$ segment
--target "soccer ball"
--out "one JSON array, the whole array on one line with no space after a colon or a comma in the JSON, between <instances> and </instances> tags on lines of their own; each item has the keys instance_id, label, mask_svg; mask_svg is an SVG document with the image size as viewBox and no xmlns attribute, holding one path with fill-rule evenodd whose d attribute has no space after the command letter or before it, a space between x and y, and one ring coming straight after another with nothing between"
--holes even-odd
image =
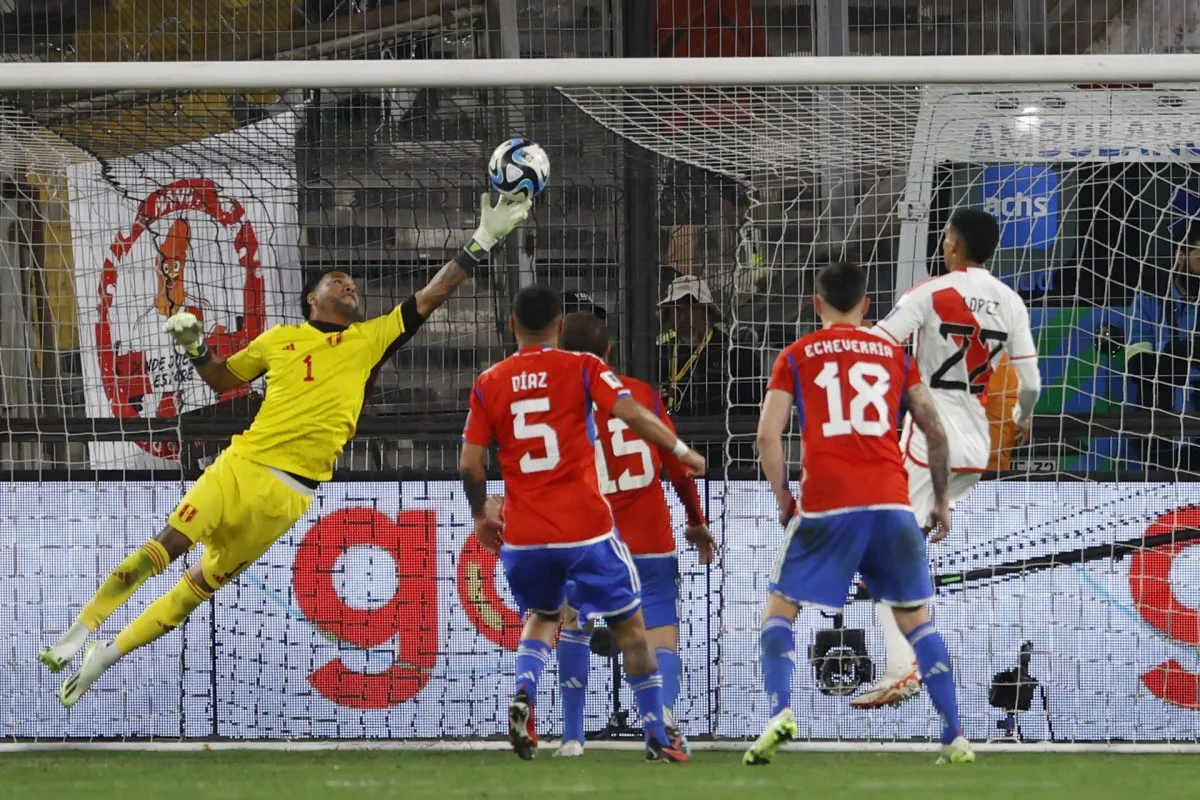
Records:
<instances>
[{"instance_id":1,"label":"soccer ball","mask_svg":"<svg viewBox=\"0 0 1200 800\"><path fill-rule=\"evenodd\" d=\"M537 144L526 139L514 138L503 143L496 148L489 161L488 174L491 187L505 197L520 199L535 197L545 189L549 181L550 163L545 151Z\"/></svg>"}]
</instances>

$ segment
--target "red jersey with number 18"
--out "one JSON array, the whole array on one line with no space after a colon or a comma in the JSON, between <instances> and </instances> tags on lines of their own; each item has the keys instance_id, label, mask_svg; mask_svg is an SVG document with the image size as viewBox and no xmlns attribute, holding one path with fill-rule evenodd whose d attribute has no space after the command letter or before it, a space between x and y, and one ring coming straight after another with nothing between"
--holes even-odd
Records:
<instances>
[{"instance_id":1,"label":"red jersey with number 18","mask_svg":"<svg viewBox=\"0 0 1200 800\"><path fill-rule=\"evenodd\" d=\"M834 325L802 338L787 348L777 357L768 388L793 395L802 432L803 446L800 509L806 515L881 506L909 506L907 475L899 447L898 433L903 395L921 380L918 369L902 348L886 341L866 329L848 325Z\"/></svg>"},{"instance_id":2,"label":"red jersey with number 18","mask_svg":"<svg viewBox=\"0 0 1200 800\"><path fill-rule=\"evenodd\" d=\"M485 447L496 441L505 489L505 543L518 546L565 545L592 540L612 532L614 527L611 510L599 488L594 449L595 434L594 405L606 411L629 392L605 363L595 356L538 346L526 348L487 370L476 380L470 396L470 410L463 436L464 442Z\"/></svg>"}]
</instances>

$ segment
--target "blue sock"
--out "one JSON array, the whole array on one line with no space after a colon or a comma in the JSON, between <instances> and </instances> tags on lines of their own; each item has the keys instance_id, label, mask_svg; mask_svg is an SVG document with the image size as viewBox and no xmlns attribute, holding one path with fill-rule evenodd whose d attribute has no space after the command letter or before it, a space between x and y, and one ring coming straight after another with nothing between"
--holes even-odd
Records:
<instances>
[{"instance_id":1,"label":"blue sock","mask_svg":"<svg viewBox=\"0 0 1200 800\"><path fill-rule=\"evenodd\" d=\"M950 744L961 732L951 658L943 640L931 621L927 622L906 635L916 654L922 679L936 710L940 713L942 725L941 744Z\"/></svg>"},{"instance_id":2,"label":"blue sock","mask_svg":"<svg viewBox=\"0 0 1200 800\"><path fill-rule=\"evenodd\" d=\"M514 693L524 690L532 703L536 705L538 682L551 653L551 647L542 641L530 638L519 643L515 665L515 684Z\"/></svg>"},{"instance_id":3,"label":"blue sock","mask_svg":"<svg viewBox=\"0 0 1200 800\"><path fill-rule=\"evenodd\" d=\"M658 663L658 668L663 680L663 699L664 707L673 711L679 695L682 669L681 660L677 652L667 648L656 648L656 655Z\"/></svg>"},{"instance_id":4,"label":"blue sock","mask_svg":"<svg viewBox=\"0 0 1200 800\"><path fill-rule=\"evenodd\" d=\"M760 634L761 664L764 688L769 698L771 707L771 715L774 716L790 706L790 698L795 662L795 645L793 623L785 617L773 616L764 621Z\"/></svg>"},{"instance_id":5,"label":"blue sock","mask_svg":"<svg viewBox=\"0 0 1200 800\"><path fill-rule=\"evenodd\" d=\"M655 671L646 675L638 676L628 675L627 679L634 693L646 739L653 737L659 742L665 745L668 741L662 716L663 708L663 682L659 673Z\"/></svg>"},{"instance_id":6,"label":"blue sock","mask_svg":"<svg viewBox=\"0 0 1200 800\"><path fill-rule=\"evenodd\" d=\"M590 664L590 633L582 630L565 629L560 635L557 651L559 684L562 700L563 726L563 741L573 741L584 742L584 712Z\"/></svg>"}]
</instances>

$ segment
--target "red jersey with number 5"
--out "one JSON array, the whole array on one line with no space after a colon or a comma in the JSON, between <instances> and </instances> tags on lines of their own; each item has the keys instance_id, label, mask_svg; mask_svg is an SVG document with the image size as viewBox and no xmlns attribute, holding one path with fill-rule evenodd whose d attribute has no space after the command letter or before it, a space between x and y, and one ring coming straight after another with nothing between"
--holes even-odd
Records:
<instances>
[{"instance_id":1,"label":"red jersey with number 5","mask_svg":"<svg viewBox=\"0 0 1200 800\"><path fill-rule=\"evenodd\" d=\"M962 472L984 471L991 451L990 431L986 411L988 382L1003 352L1013 361L1037 358L1037 350L1032 338L1028 310L1019 295L984 268L971 268L952 272L920 283L901 297L893 311L872 330L896 345L912 337L914 355L929 387L949 441L951 469ZM927 466L927 448L924 435L908 420L904 429L905 454L920 466Z\"/></svg>"},{"instance_id":2,"label":"red jersey with number 5","mask_svg":"<svg viewBox=\"0 0 1200 800\"><path fill-rule=\"evenodd\" d=\"M476 380L470 396L470 410L463 436L464 442L485 447L494 441L498 447L500 468L505 484L505 543L518 546L565 545L592 540L612 532L614 526L610 507L601 493L596 472L594 407L609 411L618 399L631 393L600 358L541 346L526 348L487 370Z\"/></svg>"},{"instance_id":3,"label":"red jersey with number 5","mask_svg":"<svg viewBox=\"0 0 1200 800\"><path fill-rule=\"evenodd\" d=\"M676 550L670 515L660 476L664 466L681 500L687 509L689 525L704 523L697 488L676 456L642 439L622 421L599 409L596 414L597 433L596 464L601 490L610 502L619 535L634 556L670 554ZM659 392L640 380L622 376L621 380L638 402L655 413L670 430L674 427L662 403Z\"/></svg>"},{"instance_id":4,"label":"red jersey with number 5","mask_svg":"<svg viewBox=\"0 0 1200 800\"><path fill-rule=\"evenodd\" d=\"M888 343L867 329L849 325L834 325L804 337L785 349L775 362L768 389L784 391L794 396L803 442L800 509L805 515L875 507L909 507L908 480L900 451L898 435L902 397L921 380L918 369L901 347Z\"/></svg>"}]
</instances>

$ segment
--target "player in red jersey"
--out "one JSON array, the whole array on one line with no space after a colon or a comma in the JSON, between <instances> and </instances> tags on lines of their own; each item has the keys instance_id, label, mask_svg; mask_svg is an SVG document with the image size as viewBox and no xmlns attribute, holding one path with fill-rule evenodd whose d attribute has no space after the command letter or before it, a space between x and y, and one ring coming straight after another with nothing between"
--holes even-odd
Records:
<instances>
[{"instance_id":1,"label":"player in red jersey","mask_svg":"<svg viewBox=\"0 0 1200 800\"><path fill-rule=\"evenodd\" d=\"M948 529L948 443L928 389L921 384L919 370L899 345L885 341L860 325L867 307L865 270L855 264L839 263L823 269L817 280L816 311L826 327L787 347L776 361L762 409L757 437L763 473L776 495L786 533L774 567L760 633L762 675L773 713L762 735L744 756L744 764L769 763L782 743L798 734L789 700L795 659L794 620L802 604L841 611L854 573L860 573L874 598L895 608L896 620L916 651L927 688L942 721L942 752L939 762L966 763L975 757L960 729L950 655L930 619L927 603L934 595L923 534L909 503L908 480L898 442L902 398L906 398L910 416L925 434L935 501L931 519L942 529ZM799 508L788 487L782 439L794 404L802 432L803 462Z\"/></svg>"},{"instance_id":2,"label":"player in red jersey","mask_svg":"<svg viewBox=\"0 0 1200 800\"><path fill-rule=\"evenodd\" d=\"M515 751L523 760L533 758L537 747L534 713L537 685L557 634L560 607L567 603L585 620L604 618L623 652L627 675L637 701L646 738L646 759L685 763L688 759L677 739L667 735L662 718L662 683L653 651L647 644L636 570L627 548L615 535L611 510L599 488L594 450L596 407L616 417L650 442L675 452L695 475L704 472L705 460L679 440L657 417L636 402L617 376L596 356L555 349L563 325L560 296L546 287L534 285L521 290L514 300L510 323L520 348L517 353L482 373L473 386L460 463L465 492L475 521L475 533L486 547L499 552L510 588L522 613L530 615L516 656L514 693L509 708L509 737ZM502 524L488 514L485 481L486 447L497 444L501 473L506 485Z\"/></svg>"},{"instance_id":3,"label":"player in red jersey","mask_svg":"<svg viewBox=\"0 0 1200 800\"><path fill-rule=\"evenodd\" d=\"M695 482L677 456L667 449L651 445L633 433L622 420L599 408L596 413L596 465L600 488L611 505L618 535L630 550L641 584L641 598L649 646L654 647L663 683L664 719L669 733L677 732L673 710L679 691L682 667L678 652L679 598L680 572L670 514L660 477L664 468L687 513L686 539L697 548L701 565L711 563L714 547ZM590 626L581 629L570 614L559 637L557 654L564 723L562 742L555 756L580 757L584 750L584 711L590 659ZM607 326L598 314L586 311L567 315L560 344L566 350L589 353L608 360L611 348ZM635 400L653 411L673 433L674 428L656 389L641 381L621 375L620 379Z\"/></svg>"}]
</instances>

